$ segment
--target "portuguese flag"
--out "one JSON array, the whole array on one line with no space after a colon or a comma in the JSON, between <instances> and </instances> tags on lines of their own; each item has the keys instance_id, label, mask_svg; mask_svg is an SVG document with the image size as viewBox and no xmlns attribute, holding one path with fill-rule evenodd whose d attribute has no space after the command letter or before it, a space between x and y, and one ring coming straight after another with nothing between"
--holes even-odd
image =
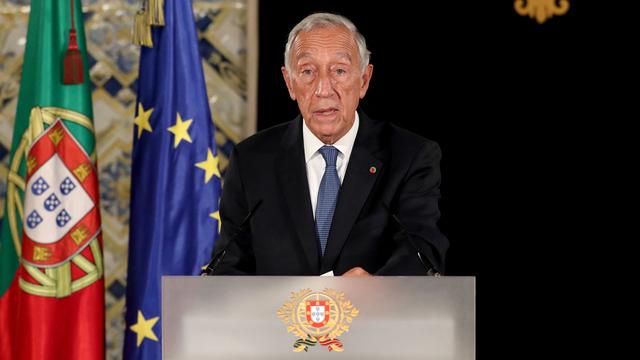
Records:
<instances>
[{"instance_id":1,"label":"portuguese flag","mask_svg":"<svg viewBox=\"0 0 640 360\"><path fill-rule=\"evenodd\" d=\"M0 359L104 359L104 285L95 141L88 66L80 0L32 0L20 91L10 158L6 205L0 233Z\"/></svg>"}]
</instances>

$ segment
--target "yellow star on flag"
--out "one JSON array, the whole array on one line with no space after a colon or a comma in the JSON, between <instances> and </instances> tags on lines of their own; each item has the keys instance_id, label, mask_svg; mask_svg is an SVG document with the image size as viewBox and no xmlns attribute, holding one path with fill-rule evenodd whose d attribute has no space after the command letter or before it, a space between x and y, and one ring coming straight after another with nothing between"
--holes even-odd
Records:
<instances>
[{"instance_id":1,"label":"yellow star on flag","mask_svg":"<svg viewBox=\"0 0 640 360\"><path fill-rule=\"evenodd\" d=\"M221 229L221 222L220 215L219 211L215 211L215 212L209 214L210 217L216 220L217 220L218 224L218 233L220 233Z\"/></svg>"},{"instance_id":2,"label":"yellow star on flag","mask_svg":"<svg viewBox=\"0 0 640 360\"><path fill-rule=\"evenodd\" d=\"M176 122L174 126L168 128L167 130L175 135L174 140L174 148L176 148L182 140L185 140L192 144L192 140L189 134L188 130L193 120L189 119L185 121L182 120L181 116L178 112L177 115Z\"/></svg>"},{"instance_id":3,"label":"yellow star on flag","mask_svg":"<svg viewBox=\"0 0 640 360\"><path fill-rule=\"evenodd\" d=\"M220 178L221 176L218 167L219 160L217 155L213 156L211 149L208 149L207 159L205 161L199 162L195 164L198 168L205 170L205 184L209 182L212 176L215 175Z\"/></svg>"},{"instance_id":4,"label":"yellow star on flag","mask_svg":"<svg viewBox=\"0 0 640 360\"><path fill-rule=\"evenodd\" d=\"M154 109L152 108L146 111L144 109L142 104L138 102L138 114L134 120L134 124L138 126L138 131L137 138L140 138L144 130L151 132L153 131L151 126L149 122L150 117Z\"/></svg>"},{"instance_id":5,"label":"yellow star on flag","mask_svg":"<svg viewBox=\"0 0 640 360\"><path fill-rule=\"evenodd\" d=\"M130 329L137 334L137 347L139 347L145 338L148 338L155 341L159 341L152 329L154 325L159 321L159 317L154 317L150 319L145 319L141 311L139 309L138 314L138 319L137 323L131 326Z\"/></svg>"}]
</instances>

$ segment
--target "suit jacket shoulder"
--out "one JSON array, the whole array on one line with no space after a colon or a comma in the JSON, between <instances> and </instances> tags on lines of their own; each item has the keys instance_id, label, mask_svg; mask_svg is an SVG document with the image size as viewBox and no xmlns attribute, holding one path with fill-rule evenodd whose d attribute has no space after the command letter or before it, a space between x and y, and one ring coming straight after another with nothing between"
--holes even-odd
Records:
<instances>
[{"instance_id":1,"label":"suit jacket shoulder","mask_svg":"<svg viewBox=\"0 0 640 360\"><path fill-rule=\"evenodd\" d=\"M254 153L277 152L285 134L291 131L291 127L296 125L298 118L281 124L279 124L256 133L236 144L236 150L242 153L246 152L250 153Z\"/></svg>"}]
</instances>

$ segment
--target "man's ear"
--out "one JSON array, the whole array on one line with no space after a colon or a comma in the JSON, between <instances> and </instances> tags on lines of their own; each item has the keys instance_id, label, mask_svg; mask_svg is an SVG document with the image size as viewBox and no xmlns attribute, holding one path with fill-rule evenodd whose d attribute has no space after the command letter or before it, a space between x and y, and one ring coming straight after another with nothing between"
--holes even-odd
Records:
<instances>
[{"instance_id":1,"label":"man's ear","mask_svg":"<svg viewBox=\"0 0 640 360\"><path fill-rule=\"evenodd\" d=\"M292 85L290 76L285 66L282 66L281 69L283 76L285 82L291 99L295 101L296 99L294 90Z\"/></svg>"},{"instance_id":2,"label":"man's ear","mask_svg":"<svg viewBox=\"0 0 640 360\"><path fill-rule=\"evenodd\" d=\"M369 86L373 71L373 66L372 64L368 64L364 72L363 72L361 80L362 80L362 84L360 90L360 99L364 98Z\"/></svg>"}]
</instances>

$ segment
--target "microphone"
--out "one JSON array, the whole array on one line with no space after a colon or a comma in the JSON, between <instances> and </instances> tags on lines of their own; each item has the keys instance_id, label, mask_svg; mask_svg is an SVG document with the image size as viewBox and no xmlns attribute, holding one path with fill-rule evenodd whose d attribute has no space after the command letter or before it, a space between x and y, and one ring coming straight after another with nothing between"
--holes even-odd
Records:
<instances>
[{"instance_id":1,"label":"microphone","mask_svg":"<svg viewBox=\"0 0 640 360\"><path fill-rule=\"evenodd\" d=\"M406 238L410 244L416 252L419 260L425 269L428 276L440 277L441 275L436 269L430 261L427 256L423 255L413 240L406 228L399 219L395 213L392 213L386 204L382 203L383 206L391 216L395 222L399 227L406 237Z\"/></svg>"},{"instance_id":2,"label":"microphone","mask_svg":"<svg viewBox=\"0 0 640 360\"><path fill-rule=\"evenodd\" d=\"M213 256L211 260L205 268L201 272L200 276L211 276L225 257L228 248L232 243L236 241L237 237L246 230L245 228L249 221L255 213L255 212L262 202L262 199L259 199L247 214L238 227L237 227L235 232L230 236L229 240L222 250Z\"/></svg>"}]
</instances>

